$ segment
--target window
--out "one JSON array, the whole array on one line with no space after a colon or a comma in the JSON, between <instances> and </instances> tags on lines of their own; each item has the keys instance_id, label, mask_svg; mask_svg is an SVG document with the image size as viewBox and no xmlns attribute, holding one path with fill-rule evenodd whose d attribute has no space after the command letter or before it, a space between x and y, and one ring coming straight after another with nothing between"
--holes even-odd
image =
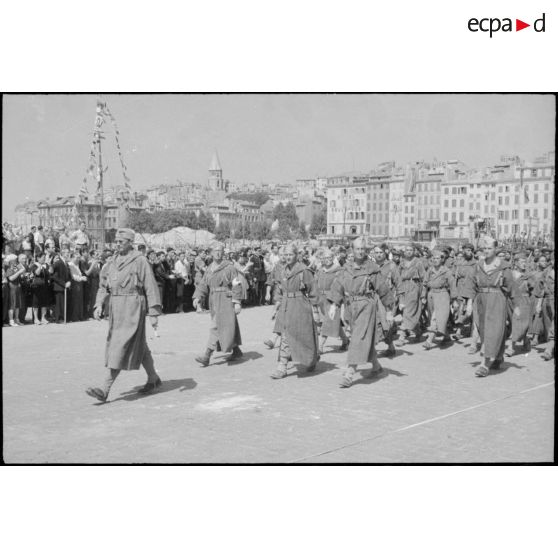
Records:
<instances>
[{"instance_id":1,"label":"window","mask_svg":"<svg viewBox=\"0 0 558 558\"><path fill-rule=\"evenodd\" d=\"M498 188L498 192L501 193L502 193L502 186L501 184Z\"/></svg>"},{"instance_id":2,"label":"window","mask_svg":"<svg viewBox=\"0 0 558 558\"><path fill-rule=\"evenodd\" d=\"M331 234L335 234L335 226L331 226Z\"/></svg>"},{"instance_id":3,"label":"window","mask_svg":"<svg viewBox=\"0 0 558 558\"><path fill-rule=\"evenodd\" d=\"M448 206L448 201L446 198L444 201L444 207L447 208Z\"/></svg>"},{"instance_id":4,"label":"window","mask_svg":"<svg viewBox=\"0 0 558 558\"><path fill-rule=\"evenodd\" d=\"M481 202L476 202L476 210L479 211L480 211L481 206L480 203Z\"/></svg>"},{"instance_id":5,"label":"window","mask_svg":"<svg viewBox=\"0 0 558 558\"><path fill-rule=\"evenodd\" d=\"M502 196L499 196L498 199L498 204L499 206L503 205L503 203Z\"/></svg>"},{"instance_id":6,"label":"window","mask_svg":"<svg viewBox=\"0 0 558 558\"><path fill-rule=\"evenodd\" d=\"M456 222L456 212L452 212L451 215L451 221L452 223Z\"/></svg>"},{"instance_id":7,"label":"window","mask_svg":"<svg viewBox=\"0 0 558 558\"><path fill-rule=\"evenodd\" d=\"M525 209L524 212L524 218L529 218L529 209Z\"/></svg>"},{"instance_id":8,"label":"window","mask_svg":"<svg viewBox=\"0 0 558 558\"><path fill-rule=\"evenodd\" d=\"M548 210L549 209L545 208L543 214L544 215L544 219L547 219L548 217Z\"/></svg>"},{"instance_id":9,"label":"window","mask_svg":"<svg viewBox=\"0 0 558 558\"><path fill-rule=\"evenodd\" d=\"M505 201L505 205L509 205L510 200L509 196L505 196L504 203Z\"/></svg>"},{"instance_id":10,"label":"window","mask_svg":"<svg viewBox=\"0 0 558 558\"><path fill-rule=\"evenodd\" d=\"M536 207L533 211L533 216L534 218L538 218L538 210Z\"/></svg>"},{"instance_id":11,"label":"window","mask_svg":"<svg viewBox=\"0 0 558 558\"><path fill-rule=\"evenodd\" d=\"M504 212L502 211L498 211L498 218L499 220L503 220L504 218Z\"/></svg>"},{"instance_id":12,"label":"window","mask_svg":"<svg viewBox=\"0 0 558 558\"><path fill-rule=\"evenodd\" d=\"M459 214L459 221L461 224L464 220L464 214L465 213L461 212Z\"/></svg>"},{"instance_id":13,"label":"window","mask_svg":"<svg viewBox=\"0 0 558 558\"><path fill-rule=\"evenodd\" d=\"M473 211L474 207L474 203L472 202L470 202L469 205L469 210L472 211Z\"/></svg>"},{"instance_id":14,"label":"window","mask_svg":"<svg viewBox=\"0 0 558 558\"><path fill-rule=\"evenodd\" d=\"M539 191L539 184L535 184L534 187L534 191L537 192Z\"/></svg>"},{"instance_id":15,"label":"window","mask_svg":"<svg viewBox=\"0 0 558 558\"><path fill-rule=\"evenodd\" d=\"M452 199L452 208L454 208L458 205L456 204L457 200L456 199Z\"/></svg>"},{"instance_id":16,"label":"window","mask_svg":"<svg viewBox=\"0 0 558 558\"><path fill-rule=\"evenodd\" d=\"M448 213L446 212L444 212L444 222L447 222L448 220Z\"/></svg>"},{"instance_id":17,"label":"window","mask_svg":"<svg viewBox=\"0 0 558 558\"><path fill-rule=\"evenodd\" d=\"M512 220L517 220L519 217L519 211L517 210L512 210L511 215L512 216Z\"/></svg>"},{"instance_id":18,"label":"window","mask_svg":"<svg viewBox=\"0 0 558 558\"><path fill-rule=\"evenodd\" d=\"M504 233L507 234L508 234L508 232L509 228L507 224L505 224L504 227Z\"/></svg>"},{"instance_id":19,"label":"window","mask_svg":"<svg viewBox=\"0 0 558 558\"><path fill-rule=\"evenodd\" d=\"M531 177L537 177L537 171L536 169L532 169L531 172Z\"/></svg>"},{"instance_id":20,"label":"window","mask_svg":"<svg viewBox=\"0 0 558 558\"><path fill-rule=\"evenodd\" d=\"M465 206L465 201L462 197L459 202L459 206L460 208L464 208Z\"/></svg>"},{"instance_id":21,"label":"window","mask_svg":"<svg viewBox=\"0 0 558 558\"><path fill-rule=\"evenodd\" d=\"M418 212L418 218L421 219L422 217L422 211L419 207Z\"/></svg>"},{"instance_id":22,"label":"window","mask_svg":"<svg viewBox=\"0 0 558 558\"><path fill-rule=\"evenodd\" d=\"M545 204L548 203L549 199L548 198L548 193L544 193L544 202Z\"/></svg>"},{"instance_id":23,"label":"window","mask_svg":"<svg viewBox=\"0 0 558 558\"><path fill-rule=\"evenodd\" d=\"M491 194L491 200L494 201L495 201L495 194L494 190Z\"/></svg>"},{"instance_id":24,"label":"window","mask_svg":"<svg viewBox=\"0 0 558 558\"><path fill-rule=\"evenodd\" d=\"M509 191L509 185L505 185L504 188L504 192L508 193Z\"/></svg>"},{"instance_id":25,"label":"window","mask_svg":"<svg viewBox=\"0 0 558 558\"><path fill-rule=\"evenodd\" d=\"M444 193L446 196L449 195L449 188L445 187L447 188L444 188Z\"/></svg>"},{"instance_id":26,"label":"window","mask_svg":"<svg viewBox=\"0 0 558 558\"><path fill-rule=\"evenodd\" d=\"M545 183L545 191L548 191L549 189L549 184L547 183Z\"/></svg>"},{"instance_id":27,"label":"window","mask_svg":"<svg viewBox=\"0 0 558 558\"><path fill-rule=\"evenodd\" d=\"M517 206L519 203L519 195L515 195L514 198L514 202Z\"/></svg>"},{"instance_id":28,"label":"window","mask_svg":"<svg viewBox=\"0 0 558 558\"><path fill-rule=\"evenodd\" d=\"M538 193L535 193L534 196L534 203L538 203Z\"/></svg>"},{"instance_id":29,"label":"window","mask_svg":"<svg viewBox=\"0 0 558 558\"><path fill-rule=\"evenodd\" d=\"M458 188L454 187L452 189L452 194L456 195L455 194L457 193L457 189Z\"/></svg>"}]
</instances>

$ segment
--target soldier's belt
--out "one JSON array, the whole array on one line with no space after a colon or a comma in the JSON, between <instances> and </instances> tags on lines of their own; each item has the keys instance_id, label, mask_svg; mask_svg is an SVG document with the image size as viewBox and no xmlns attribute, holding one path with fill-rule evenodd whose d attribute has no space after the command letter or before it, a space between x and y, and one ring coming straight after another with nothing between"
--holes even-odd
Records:
<instances>
[{"instance_id":1,"label":"soldier's belt","mask_svg":"<svg viewBox=\"0 0 558 558\"><path fill-rule=\"evenodd\" d=\"M501 288L499 287L481 287L483 288L478 288L478 290L477 292L481 293L498 292L502 292Z\"/></svg>"},{"instance_id":2,"label":"soldier's belt","mask_svg":"<svg viewBox=\"0 0 558 558\"><path fill-rule=\"evenodd\" d=\"M371 294L363 295L349 295L348 298L350 301L369 300L373 298L374 297L374 293L369 293Z\"/></svg>"},{"instance_id":3,"label":"soldier's belt","mask_svg":"<svg viewBox=\"0 0 558 558\"><path fill-rule=\"evenodd\" d=\"M304 296L302 292L288 292L287 295L288 298L295 298L302 297Z\"/></svg>"},{"instance_id":4,"label":"soldier's belt","mask_svg":"<svg viewBox=\"0 0 558 558\"><path fill-rule=\"evenodd\" d=\"M317 292L319 292L319 294L327 294L328 291L323 289L321 289Z\"/></svg>"},{"instance_id":5,"label":"soldier's belt","mask_svg":"<svg viewBox=\"0 0 558 558\"><path fill-rule=\"evenodd\" d=\"M111 298L112 297L127 296L141 296L141 293L137 292L132 292L134 293L110 293Z\"/></svg>"},{"instance_id":6,"label":"soldier's belt","mask_svg":"<svg viewBox=\"0 0 558 558\"><path fill-rule=\"evenodd\" d=\"M224 287L221 287L217 288L211 289L212 292L231 292L230 289Z\"/></svg>"}]
</instances>

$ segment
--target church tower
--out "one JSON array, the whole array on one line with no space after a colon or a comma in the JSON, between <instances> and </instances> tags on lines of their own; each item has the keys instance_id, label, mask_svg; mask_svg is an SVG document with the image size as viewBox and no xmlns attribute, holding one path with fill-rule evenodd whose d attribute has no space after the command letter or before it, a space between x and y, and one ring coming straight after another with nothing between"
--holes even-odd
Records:
<instances>
[{"instance_id":1,"label":"church tower","mask_svg":"<svg viewBox=\"0 0 558 558\"><path fill-rule=\"evenodd\" d=\"M218 156L217 151L215 150L210 164L209 169L208 185L210 190L218 191L225 189L224 182L222 175L222 170Z\"/></svg>"}]
</instances>

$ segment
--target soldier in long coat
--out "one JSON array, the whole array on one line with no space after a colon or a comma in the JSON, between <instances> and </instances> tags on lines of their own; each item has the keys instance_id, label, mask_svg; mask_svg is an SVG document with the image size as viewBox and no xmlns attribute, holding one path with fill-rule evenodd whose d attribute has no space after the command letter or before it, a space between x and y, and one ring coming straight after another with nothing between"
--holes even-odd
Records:
<instances>
[{"instance_id":1,"label":"soldier in long coat","mask_svg":"<svg viewBox=\"0 0 558 558\"><path fill-rule=\"evenodd\" d=\"M342 268L333 262L333 255L330 250L326 250L322 255L322 265L315 275L319 300L318 306L320 323L319 332L320 343L319 351L322 355L325 343L328 337L341 338L342 341L341 350L346 350L349 343L341 322L340 308L337 308L332 320L329 316L329 302L331 286L336 276Z\"/></svg>"},{"instance_id":2,"label":"soldier in long coat","mask_svg":"<svg viewBox=\"0 0 558 558\"><path fill-rule=\"evenodd\" d=\"M279 259L268 276L266 282L266 294L265 299L268 303L273 302L275 305L275 311L272 317L274 323L273 334L272 338L265 340L264 343L269 349L275 348L277 342L280 337L282 328L281 323L281 316L278 311L280 303L277 299L277 295L280 283L281 283L282 271L286 263L284 247L281 247L278 252Z\"/></svg>"},{"instance_id":3,"label":"soldier in long coat","mask_svg":"<svg viewBox=\"0 0 558 558\"><path fill-rule=\"evenodd\" d=\"M496 243L494 239L487 238L484 242L485 259L476 264L474 273L467 279L468 287L475 292L474 301L469 300L468 313L472 312L474 322L478 330L481 342L484 347L483 361L475 373L478 378L488 376L490 368L499 368L503 361L507 331L509 299L513 297L514 282L509 262L496 258Z\"/></svg>"},{"instance_id":4,"label":"soldier in long coat","mask_svg":"<svg viewBox=\"0 0 558 558\"><path fill-rule=\"evenodd\" d=\"M399 301L399 308L402 312L402 319L398 344L403 345L406 341L406 337L409 332L415 332L416 340L420 339L420 321L423 305L421 301L425 269L421 259L415 256L415 250L413 245L407 245L404 250L404 258L401 262L399 267L400 277L400 284L397 293Z\"/></svg>"},{"instance_id":5,"label":"soldier in long coat","mask_svg":"<svg viewBox=\"0 0 558 558\"><path fill-rule=\"evenodd\" d=\"M531 330L532 336L532 345L535 346L541 342L543 343L549 340L550 336L554 329L554 273L553 268L548 265L548 259L546 255L540 255L537 260L537 270L533 272L534 279L537 286L535 296L542 299L537 305L537 310L534 317Z\"/></svg>"},{"instance_id":6,"label":"soldier in long coat","mask_svg":"<svg viewBox=\"0 0 558 558\"><path fill-rule=\"evenodd\" d=\"M442 262L443 257L441 252L436 250L432 252L431 264L426 273L424 285L426 292L423 298L423 303L427 303L429 312L430 322L428 328L428 337L426 341L423 345L425 349L429 350L435 347L434 340L436 333L443 336L442 343L446 344L450 341L447 329L450 312L450 301L455 298L455 286L453 274Z\"/></svg>"},{"instance_id":7,"label":"soldier in long coat","mask_svg":"<svg viewBox=\"0 0 558 558\"><path fill-rule=\"evenodd\" d=\"M202 278L196 287L193 298L193 305L197 308L208 303L211 321L209 337L205 353L196 357L195 360L204 366L208 366L213 351L232 352L227 361L237 360L243 356L240 347L242 342L237 317L241 310L242 288L237 269L231 261L223 259L224 247L222 243L216 243L211 251L213 261L206 269Z\"/></svg>"},{"instance_id":8,"label":"soldier in long coat","mask_svg":"<svg viewBox=\"0 0 558 558\"><path fill-rule=\"evenodd\" d=\"M514 310L512 318L512 330L508 348L505 353L506 356L511 357L516 353L516 345L521 343L524 351L528 352L530 349L530 341L529 334L532 328L532 324L535 311L535 299L534 292L536 284L534 273L527 271L527 254L523 252L516 255L515 262L515 267L512 271L514 283L515 295L513 301Z\"/></svg>"},{"instance_id":9,"label":"soldier in long coat","mask_svg":"<svg viewBox=\"0 0 558 558\"><path fill-rule=\"evenodd\" d=\"M382 368L378 360L375 348L378 306L378 300L382 301L385 308L389 307L391 294L388 285L377 264L366 257L365 242L361 237L353 241L354 261L346 263L335 279L331 287L331 305L329 310L331 318L344 301L350 310L349 315L349 322L352 335L347 356L347 368L340 383L340 387L346 388L352 385L358 364L373 363L371 374L380 372ZM386 315L386 322L393 321L392 313L388 311ZM385 329L390 327L386 324Z\"/></svg>"},{"instance_id":10,"label":"soldier in long coat","mask_svg":"<svg viewBox=\"0 0 558 558\"><path fill-rule=\"evenodd\" d=\"M141 364L147 372L147 382L138 392L143 393L150 393L161 386L161 380L155 370L153 358L146 341L145 319L148 314L153 328L157 327L158 317L162 312L159 291L150 265L145 257L133 249L134 231L130 229L119 229L116 234L116 242L119 248L119 253L103 267L94 310L94 318L100 321L104 303L110 294L109 329L105 357L105 366L109 369L102 388L88 388L85 393L103 402L107 400L111 387L121 370L138 370Z\"/></svg>"},{"instance_id":11,"label":"soldier in long coat","mask_svg":"<svg viewBox=\"0 0 558 558\"><path fill-rule=\"evenodd\" d=\"M313 372L319 359L318 346L317 322L319 318L317 306L319 302L313 273L309 270L307 266L297 260L298 256L297 248L291 243L285 249L286 264L281 273L281 280L278 285L277 294L281 341L278 357L278 369L271 375L271 379L281 379L287 375L287 367L290 360L296 361L305 366L308 373Z\"/></svg>"},{"instance_id":12,"label":"soldier in long coat","mask_svg":"<svg viewBox=\"0 0 558 558\"><path fill-rule=\"evenodd\" d=\"M374 261L379 265L380 272L388 286L390 295L387 308L379 299L379 310L377 324L377 333L378 331L377 342L382 340L388 345L387 349L379 356L388 357L395 357L396 351L394 344L397 328L397 324L393 321L389 322L389 329L384 331L381 323L387 323L385 320L381 319L388 311L394 314L397 306L397 299L396 294L400 285L399 267L392 261L387 258L388 250L387 244L374 247L373 251Z\"/></svg>"},{"instance_id":13,"label":"soldier in long coat","mask_svg":"<svg viewBox=\"0 0 558 558\"><path fill-rule=\"evenodd\" d=\"M456 298L453 304L454 308L454 322L456 326L455 339L458 340L464 338L463 331L470 321L466 314L467 303L475 294L465 286L469 283L465 279L472 274L475 267L476 261L473 254L474 246L470 243L466 243L463 247L462 260L457 259L454 268L454 274Z\"/></svg>"}]
</instances>

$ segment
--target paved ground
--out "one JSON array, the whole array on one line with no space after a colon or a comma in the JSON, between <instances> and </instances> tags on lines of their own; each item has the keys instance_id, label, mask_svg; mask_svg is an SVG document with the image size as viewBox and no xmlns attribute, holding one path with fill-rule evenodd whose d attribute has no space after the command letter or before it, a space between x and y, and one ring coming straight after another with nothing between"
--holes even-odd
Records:
<instances>
[{"instance_id":1,"label":"paved ground","mask_svg":"<svg viewBox=\"0 0 558 558\"><path fill-rule=\"evenodd\" d=\"M161 337L150 341L158 370L164 381L162 390L152 396L137 396L134 391L146 381L143 371L123 372L113 387L110 403L102 405L85 395L84 389L101 383L107 322L3 328L3 457L7 463L70 463L315 462L531 462L552 461L554 453L554 362L543 362L537 351L510 359L502 372L483 379L474 378L472 365L479 362L478 355L468 356L463 344L425 352L420 345L406 345L394 359L382 359L384 372L372 380L362 380L347 390L337 388L345 355L337 351L338 341L330 342L314 376L298 377L296 370L284 380L274 382L268 377L276 363L276 351L268 351L262 343L272 329L271 307L244 310L240 316L245 360L233 365L218 357L209 368L200 368L192 358L204 348L210 316L191 314L163 316L160 321Z\"/></svg>"}]
</instances>

